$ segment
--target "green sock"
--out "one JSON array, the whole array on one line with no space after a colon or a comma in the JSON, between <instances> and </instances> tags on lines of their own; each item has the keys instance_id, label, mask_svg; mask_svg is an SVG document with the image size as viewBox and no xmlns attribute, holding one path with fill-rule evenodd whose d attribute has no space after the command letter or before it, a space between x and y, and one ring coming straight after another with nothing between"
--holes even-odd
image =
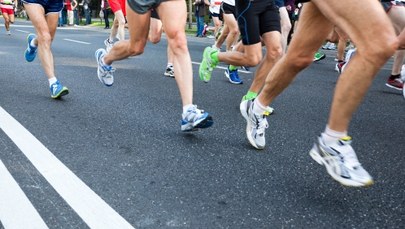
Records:
<instances>
[{"instance_id":1,"label":"green sock","mask_svg":"<svg viewBox=\"0 0 405 229\"><path fill-rule=\"evenodd\" d=\"M231 70L232 71L237 69L237 67L232 65L229 65L229 70Z\"/></svg>"},{"instance_id":2,"label":"green sock","mask_svg":"<svg viewBox=\"0 0 405 229\"><path fill-rule=\"evenodd\" d=\"M243 96L242 100L250 100L256 98L258 94L254 92L250 91L248 91L246 95Z\"/></svg>"},{"instance_id":3,"label":"green sock","mask_svg":"<svg viewBox=\"0 0 405 229\"><path fill-rule=\"evenodd\" d=\"M211 56L211 58L213 61L214 62L217 64L219 62L218 55L218 51L214 51L216 52L212 52L210 56Z\"/></svg>"}]
</instances>

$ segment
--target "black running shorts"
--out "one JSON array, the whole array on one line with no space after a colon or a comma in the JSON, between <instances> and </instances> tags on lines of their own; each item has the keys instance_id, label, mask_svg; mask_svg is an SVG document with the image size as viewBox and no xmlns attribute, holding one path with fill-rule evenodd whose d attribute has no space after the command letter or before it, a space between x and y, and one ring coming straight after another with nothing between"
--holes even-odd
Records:
<instances>
[{"instance_id":1,"label":"black running shorts","mask_svg":"<svg viewBox=\"0 0 405 229\"><path fill-rule=\"evenodd\" d=\"M256 44L261 42L261 35L267 32L276 31L281 32L280 17L278 8L273 1L263 0L235 0L236 7L237 19L242 38L243 45L249 45Z\"/></svg>"},{"instance_id":2,"label":"black running shorts","mask_svg":"<svg viewBox=\"0 0 405 229\"><path fill-rule=\"evenodd\" d=\"M168 1L166 0L127 0L127 4L129 5L132 10L139 14L144 14L150 10L154 8L158 7L159 4L164 1Z\"/></svg>"}]
</instances>

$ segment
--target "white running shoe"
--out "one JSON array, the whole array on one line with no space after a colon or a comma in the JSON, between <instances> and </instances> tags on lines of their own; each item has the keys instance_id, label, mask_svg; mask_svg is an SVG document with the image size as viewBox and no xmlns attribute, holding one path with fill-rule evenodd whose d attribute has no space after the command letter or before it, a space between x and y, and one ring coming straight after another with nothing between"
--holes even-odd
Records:
<instances>
[{"instance_id":1,"label":"white running shoe","mask_svg":"<svg viewBox=\"0 0 405 229\"><path fill-rule=\"evenodd\" d=\"M106 65L102 63L102 59L105 55L107 53L106 50L102 49L98 49L95 53L95 55L97 63L98 68L97 73L99 79L104 85L108 86L112 86L114 82L114 79L113 74L115 70L112 66Z\"/></svg>"},{"instance_id":2,"label":"white running shoe","mask_svg":"<svg viewBox=\"0 0 405 229\"><path fill-rule=\"evenodd\" d=\"M192 105L186 112L182 114L181 126L181 130L184 131L190 131L197 130L201 128L207 128L213 125L213 120L211 116L206 112L203 110L198 109L196 105Z\"/></svg>"},{"instance_id":3,"label":"white running shoe","mask_svg":"<svg viewBox=\"0 0 405 229\"><path fill-rule=\"evenodd\" d=\"M362 167L357 158L356 154L354 150L351 146L351 137L348 136L340 139L330 146L326 146L323 141L322 137L318 137L316 142L310 152L310 156L318 163L325 166L327 171L331 177L343 185L356 187L369 186L373 184L373 179L366 170Z\"/></svg>"},{"instance_id":4,"label":"white running shoe","mask_svg":"<svg viewBox=\"0 0 405 229\"><path fill-rule=\"evenodd\" d=\"M174 67L169 65L168 65L164 73L164 75L168 77L175 78L174 71Z\"/></svg>"},{"instance_id":5,"label":"white running shoe","mask_svg":"<svg viewBox=\"0 0 405 229\"><path fill-rule=\"evenodd\" d=\"M262 115L258 115L254 114L253 109L254 104L253 100L245 100L240 103L240 111L242 115L245 119L247 123L246 130L247 137L251 145L257 149L264 149L265 147L265 130L268 126L268 121L267 123L266 115L268 112L267 110L266 113Z\"/></svg>"}]
</instances>

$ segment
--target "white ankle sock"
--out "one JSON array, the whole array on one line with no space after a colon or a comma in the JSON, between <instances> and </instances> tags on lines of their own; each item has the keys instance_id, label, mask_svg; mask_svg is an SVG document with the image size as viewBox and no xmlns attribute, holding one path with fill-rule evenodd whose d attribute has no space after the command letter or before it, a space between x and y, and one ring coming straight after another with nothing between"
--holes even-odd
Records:
<instances>
[{"instance_id":1,"label":"white ankle sock","mask_svg":"<svg viewBox=\"0 0 405 229\"><path fill-rule=\"evenodd\" d=\"M192 107L193 105L194 104L190 104L183 106L183 113L186 113L188 109Z\"/></svg>"},{"instance_id":2,"label":"white ankle sock","mask_svg":"<svg viewBox=\"0 0 405 229\"><path fill-rule=\"evenodd\" d=\"M347 131L341 132L330 129L329 126L326 126L325 130L321 135L322 138L325 144L328 145L335 143L337 140L343 137L347 136Z\"/></svg>"},{"instance_id":3,"label":"white ankle sock","mask_svg":"<svg viewBox=\"0 0 405 229\"><path fill-rule=\"evenodd\" d=\"M258 115L263 115L266 111L266 106L262 105L257 98L256 100L255 98L253 108L253 112Z\"/></svg>"},{"instance_id":4,"label":"white ankle sock","mask_svg":"<svg viewBox=\"0 0 405 229\"><path fill-rule=\"evenodd\" d=\"M56 82L57 82L57 78L55 77L51 77L53 78L48 79L49 83L50 86Z\"/></svg>"}]
</instances>

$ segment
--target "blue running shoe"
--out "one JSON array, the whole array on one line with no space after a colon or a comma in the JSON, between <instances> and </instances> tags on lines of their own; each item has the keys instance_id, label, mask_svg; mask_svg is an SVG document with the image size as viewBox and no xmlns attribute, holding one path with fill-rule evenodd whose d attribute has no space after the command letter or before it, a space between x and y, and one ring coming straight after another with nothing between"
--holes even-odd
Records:
<instances>
[{"instance_id":1,"label":"blue running shoe","mask_svg":"<svg viewBox=\"0 0 405 229\"><path fill-rule=\"evenodd\" d=\"M225 76L229 79L230 83L235 84L243 84L243 81L239 78L238 71L237 69L233 70L230 70L229 67L228 67L225 72Z\"/></svg>"},{"instance_id":2,"label":"blue running shoe","mask_svg":"<svg viewBox=\"0 0 405 229\"><path fill-rule=\"evenodd\" d=\"M192 105L186 112L182 114L181 126L181 130L184 131L191 131L196 130L202 128L207 128L213 125L213 120L211 116L206 112L202 110L198 109L196 105Z\"/></svg>"},{"instance_id":3,"label":"blue running shoe","mask_svg":"<svg viewBox=\"0 0 405 229\"><path fill-rule=\"evenodd\" d=\"M50 86L51 98L56 99L58 99L65 95L67 95L69 93L68 88L63 86L60 82L59 80L58 80Z\"/></svg>"},{"instance_id":4,"label":"blue running shoe","mask_svg":"<svg viewBox=\"0 0 405 229\"><path fill-rule=\"evenodd\" d=\"M95 52L96 62L97 60L98 69L97 74L99 79L104 85L108 86L112 86L114 82L114 79L113 74L115 71L115 69L111 66L103 64L102 61L101 61L105 54L107 53L105 49L99 49Z\"/></svg>"},{"instance_id":5,"label":"blue running shoe","mask_svg":"<svg viewBox=\"0 0 405 229\"><path fill-rule=\"evenodd\" d=\"M34 47L30 45L32 40L36 38L36 35L34 34L29 34L27 37L27 43L28 41L27 49L25 51L24 55L27 62L31 62L35 59L37 51L37 47Z\"/></svg>"}]
</instances>

